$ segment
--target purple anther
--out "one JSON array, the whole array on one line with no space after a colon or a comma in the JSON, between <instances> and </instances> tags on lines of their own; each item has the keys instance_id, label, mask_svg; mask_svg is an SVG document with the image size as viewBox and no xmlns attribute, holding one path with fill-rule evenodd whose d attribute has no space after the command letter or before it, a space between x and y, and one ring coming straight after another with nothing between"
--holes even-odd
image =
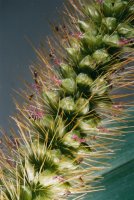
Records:
<instances>
[{"instance_id":1,"label":"purple anther","mask_svg":"<svg viewBox=\"0 0 134 200\"><path fill-rule=\"evenodd\" d=\"M42 118L44 116L44 112L40 110L36 107L32 105L30 105L28 110L27 110L31 118L34 118L32 119L37 120L38 118L38 120Z\"/></svg>"},{"instance_id":2,"label":"purple anther","mask_svg":"<svg viewBox=\"0 0 134 200\"><path fill-rule=\"evenodd\" d=\"M61 61L59 59L55 58L54 60L54 64L57 65L59 65L60 67Z\"/></svg>"},{"instance_id":3,"label":"purple anther","mask_svg":"<svg viewBox=\"0 0 134 200\"><path fill-rule=\"evenodd\" d=\"M130 39L122 38L119 40L119 45L122 46L132 42L134 42L134 38L128 38Z\"/></svg>"},{"instance_id":4,"label":"purple anther","mask_svg":"<svg viewBox=\"0 0 134 200\"><path fill-rule=\"evenodd\" d=\"M58 87L59 86L60 86L62 82L63 81L59 79L54 76L53 75L52 79Z\"/></svg>"},{"instance_id":5,"label":"purple anther","mask_svg":"<svg viewBox=\"0 0 134 200\"><path fill-rule=\"evenodd\" d=\"M57 176L59 175L53 177L53 179L55 179L59 181L60 182L64 182L65 181L63 177L61 176Z\"/></svg>"},{"instance_id":6,"label":"purple anther","mask_svg":"<svg viewBox=\"0 0 134 200\"><path fill-rule=\"evenodd\" d=\"M117 103L113 105L113 108L118 109L116 110L120 110L123 109L123 105L121 103Z\"/></svg>"},{"instance_id":7,"label":"purple anther","mask_svg":"<svg viewBox=\"0 0 134 200\"><path fill-rule=\"evenodd\" d=\"M34 89L38 94L40 90L40 86L36 83L33 83L32 86L33 90Z\"/></svg>"},{"instance_id":8,"label":"purple anther","mask_svg":"<svg viewBox=\"0 0 134 200\"><path fill-rule=\"evenodd\" d=\"M75 133L72 137L73 140L78 141L79 139L79 138Z\"/></svg>"},{"instance_id":9,"label":"purple anther","mask_svg":"<svg viewBox=\"0 0 134 200\"><path fill-rule=\"evenodd\" d=\"M83 33L82 32L78 32L76 33L71 33L71 36L77 38L77 39L81 39L83 37Z\"/></svg>"},{"instance_id":10,"label":"purple anther","mask_svg":"<svg viewBox=\"0 0 134 200\"><path fill-rule=\"evenodd\" d=\"M102 4L104 0L96 0L96 2L100 3L101 4Z\"/></svg>"},{"instance_id":11,"label":"purple anther","mask_svg":"<svg viewBox=\"0 0 134 200\"><path fill-rule=\"evenodd\" d=\"M82 143L86 142L86 139L85 138L81 138L80 137L79 142Z\"/></svg>"},{"instance_id":12,"label":"purple anther","mask_svg":"<svg viewBox=\"0 0 134 200\"><path fill-rule=\"evenodd\" d=\"M103 127L98 127L99 131L105 133L107 132L108 134L109 130L107 128Z\"/></svg>"}]
</instances>

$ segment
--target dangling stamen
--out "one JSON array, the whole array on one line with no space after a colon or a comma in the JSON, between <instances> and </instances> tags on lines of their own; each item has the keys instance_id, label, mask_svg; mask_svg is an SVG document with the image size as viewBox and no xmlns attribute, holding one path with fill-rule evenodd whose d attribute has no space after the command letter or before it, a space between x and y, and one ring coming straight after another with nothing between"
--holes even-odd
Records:
<instances>
[{"instance_id":1,"label":"dangling stamen","mask_svg":"<svg viewBox=\"0 0 134 200\"><path fill-rule=\"evenodd\" d=\"M31 101L34 96L34 94L29 95L29 98L27 98Z\"/></svg>"},{"instance_id":2,"label":"dangling stamen","mask_svg":"<svg viewBox=\"0 0 134 200\"><path fill-rule=\"evenodd\" d=\"M44 116L44 112L40 110L36 107L32 105L31 106L30 104L29 109L27 109L29 116L29 117L35 119L33 120L38 120L42 118Z\"/></svg>"},{"instance_id":3,"label":"dangling stamen","mask_svg":"<svg viewBox=\"0 0 134 200\"><path fill-rule=\"evenodd\" d=\"M109 130L107 128L103 127L99 126L101 127L98 127L98 130L101 132L105 133L109 133Z\"/></svg>"},{"instance_id":4,"label":"dangling stamen","mask_svg":"<svg viewBox=\"0 0 134 200\"><path fill-rule=\"evenodd\" d=\"M119 40L119 45L122 46L132 42L134 42L134 38L128 38L130 39L122 38Z\"/></svg>"},{"instance_id":5,"label":"dangling stamen","mask_svg":"<svg viewBox=\"0 0 134 200\"><path fill-rule=\"evenodd\" d=\"M34 70L34 76L36 80L37 78L38 74L36 70Z\"/></svg>"},{"instance_id":6,"label":"dangling stamen","mask_svg":"<svg viewBox=\"0 0 134 200\"><path fill-rule=\"evenodd\" d=\"M123 109L123 106L121 102L114 104L113 107L114 109L121 110Z\"/></svg>"},{"instance_id":7,"label":"dangling stamen","mask_svg":"<svg viewBox=\"0 0 134 200\"><path fill-rule=\"evenodd\" d=\"M38 85L40 84L34 83L33 82L32 87L36 92L37 93L41 92L40 91L40 88L42 88Z\"/></svg>"},{"instance_id":8,"label":"dangling stamen","mask_svg":"<svg viewBox=\"0 0 134 200\"><path fill-rule=\"evenodd\" d=\"M84 138L79 138L75 133L72 137L72 139L81 143L87 142L86 141L86 139Z\"/></svg>"},{"instance_id":9,"label":"dangling stamen","mask_svg":"<svg viewBox=\"0 0 134 200\"><path fill-rule=\"evenodd\" d=\"M79 138L75 133L72 137L73 140L78 141L79 139Z\"/></svg>"},{"instance_id":10,"label":"dangling stamen","mask_svg":"<svg viewBox=\"0 0 134 200\"><path fill-rule=\"evenodd\" d=\"M86 139L84 138L80 138L79 141L81 143L85 143L86 141Z\"/></svg>"},{"instance_id":11,"label":"dangling stamen","mask_svg":"<svg viewBox=\"0 0 134 200\"><path fill-rule=\"evenodd\" d=\"M58 33L59 31L59 27L57 26L55 26L55 29Z\"/></svg>"},{"instance_id":12,"label":"dangling stamen","mask_svg":"<svg viewBox=\"0 0 134 200\"><path fill-rule=\"evenodd\" d=\"M71 36L77 38L77 39L81 39L83 37L83 33L82 32L78 32L76 33L71 33Z\"/></svg>"},{"instance_id":13,"label":"dangling stamen","mask_svg":"<svg viewBox=\"0 0 134 200\"><path fill-rule=\"evenodd\" d=\"M57 86L60 86L62 82L63 81L59 79L55 76L53 76L52 79Z\"/></svg>"},{"instance_id":14,"label":"dangling stamen","mask_svg":"<svg viewBox=\"0 0 134 200\"><path fill-rule=\"evenodd\" d=\"M57 57L54 52L56 50L52 49L51 50L49 56L54 63L56 65L60 66L61 62Z\"/></svg>"},{"instance_id":15,"label":"dangling stamen","mask_svg":"<svg viewBox=\"0 0 134 200\"><path fill-rule=\"evenodd\" d=\"M61 65L61 61L59 59L55 58L54 60L54 64L60 66Z\"/></svg>"},{"instance_id":16,"label":"dangling stamen","mask_svg":"<svg viewBox=\"0 0 134 200\"><path fill-rule=\"evenodd\" d=\"M56 179L60 182L64 182L65 181L63 177L64 176L54 176L54 179Z\"/></svg>"}]
</instances>

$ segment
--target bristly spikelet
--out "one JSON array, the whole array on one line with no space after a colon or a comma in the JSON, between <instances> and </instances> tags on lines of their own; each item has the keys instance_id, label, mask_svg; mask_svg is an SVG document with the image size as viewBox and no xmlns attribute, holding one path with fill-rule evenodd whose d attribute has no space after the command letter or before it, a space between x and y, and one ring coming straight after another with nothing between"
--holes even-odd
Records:
<instances>
[{"instance_id":1,"label":"bristly spikelet","mask_svg":"<svg viewBox=\"0 0 134 200\"><path fill-rule=\"evenodd\" d=\"M94 181L99 181L99 175L108 165L105 160L113 154L112 143L119 139L122 133L122 127L126 128L124 123L129 117L126 111L133 104L126 99L126 97L133 94L130 92L133 88L133 69L132 64L134 59L133 56L134 29L133 25L134 13L134 2L130 0L98 0L94 1L82 0L69 0L69 6L65 7L63 19L60 25L52 25L55 34L53 38L49 38L47 47L48 51L43 48L36 50L39 60L31 69L34 77L34 84L28 86L28 92L23 91L22 94L26 100L24 106L15 105L19 111L16 117L13 117L18 127L19 136L13 132L11 139L5 136L5 142L1 151L1 171L0 175L1 195L1 200L48 200L83 199L86 193L102 189L93 185Z\"/></svg>"}]
</instances>

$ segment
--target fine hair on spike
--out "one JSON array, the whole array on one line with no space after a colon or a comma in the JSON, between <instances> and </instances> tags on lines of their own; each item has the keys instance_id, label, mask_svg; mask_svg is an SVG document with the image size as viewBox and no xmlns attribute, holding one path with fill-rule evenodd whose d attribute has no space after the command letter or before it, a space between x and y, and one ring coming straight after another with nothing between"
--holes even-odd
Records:
<instances>
[{"instance_id":1,"label":"fine hair on spike","mask_svg":"<svg viewBox=\"0 0 134 200\"><path fill-rule=\"evenodd\" d=\"M88 193L100 191L105 189L105 185L101 185L102 174L107 171L110 167L109 161L124 141L122 136L132 132L133 124L127 125L129 122L133 122L132 113L134 105L133 100L134 92L134 70L133 66L134 60L134 1L130 0L70 0L65 3L61 19L58 23L54 22L50 23L53 33L51 37L47 37L45 45L43 41L38 49L34 48L38 60L30 66L33 79L33 84L25 83L26 89L19 92L25 102L21 105L15 100L16 110L16 115L12 117L17 126L17 133L12 129L9 137L2 129L2 139L0 139L0 200L80 200L85 199Z\"/></svg>"}]
</instances>

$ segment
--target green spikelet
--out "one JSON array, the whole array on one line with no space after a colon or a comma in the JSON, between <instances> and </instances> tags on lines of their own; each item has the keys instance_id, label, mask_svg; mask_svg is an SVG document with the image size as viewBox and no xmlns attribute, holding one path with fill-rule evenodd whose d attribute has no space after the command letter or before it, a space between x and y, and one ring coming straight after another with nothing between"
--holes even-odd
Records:
<instances>
[{"instance_id":1,"label":"green spikelet","mask_svg":"<svg viewBox=\"0 0 134 200\"><path fill-rule=\"evenodd\" d=\"M81 200L89 192L103 188L94 188L93 183L101 172L107 167L106 158L110 156L111 152L111 145L113 141L118 140L122 132L112 124L120 122L122 127L126 115L126 111L132 104L123 100L123 97L128 96L133 83L133 70L130 64L133 60L133 54L134 30L133 26L134 10L134 1L128 0L98 0L94 1L82 0L70 0L70 5L65 9L63 22L58 26L52 26L55 33L54 39L49 39L48 42L50 49L44 53L44 49L35 50L40 60L32 70L35 82L32 87L28 87L28 92L22 92L27 102L22 106L16 105L19 112L16 117L13 117L18 127L19 136L13 132L12 138L5 137L5 143L8 148L1 149L1 172L0 176L1 194L1 200L52 200L73 199L78 196ZM127 93L121 92L120 88L127 89Z\"/></svg>"}]
</instances>

